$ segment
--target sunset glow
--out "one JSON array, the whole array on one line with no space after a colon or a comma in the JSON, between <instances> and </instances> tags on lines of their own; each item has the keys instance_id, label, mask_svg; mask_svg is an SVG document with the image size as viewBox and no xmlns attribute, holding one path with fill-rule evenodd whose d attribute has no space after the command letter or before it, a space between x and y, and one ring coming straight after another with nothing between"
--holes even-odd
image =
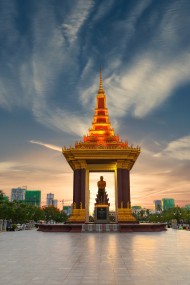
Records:
<instances>
[{"instance_id":1,"label":"sunset glow","mask_svg":"<svg viewBox=\"0 0 190 285\"><path fill-rule=\"evenodd\" d=\"M165 198L174 198L177 205L190 204L190 179L189 175L190 159L190 138L189 123L190 87L189 83L190 73L190 42L189 33L190 19L189 14L190 2L185 0L177 1L114 1L87 0L44 1L30 0L24 1L11 0L0 2L0 18L2 22L0 32L1 41L0 92L0 188L5 194L10 195L11 188L26 186L28 190L40 189L42 193L42 206L46 201L46 194L51 192L59 202L59 207L72 203L73 187L73 171L62 154L62 148L93 146L127 147L138 148L142 151L130 173L131 197L132 205L153 208L153 200ZM108 184L107 189L111 203L114 199L113 175L105 177ZM92 173L90 186L94 194L97 190L95 186L101 173ZM91 203L94 199L93 193ZM99 72L101 67L101 77Z\"/></svg>"}]
</instances>

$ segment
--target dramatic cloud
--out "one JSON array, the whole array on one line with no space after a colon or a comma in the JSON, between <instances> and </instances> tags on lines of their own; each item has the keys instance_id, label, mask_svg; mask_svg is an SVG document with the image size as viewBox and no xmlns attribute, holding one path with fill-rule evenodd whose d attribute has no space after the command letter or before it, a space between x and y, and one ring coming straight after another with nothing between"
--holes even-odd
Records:
<instances>
[{"instance_id":1,"label":"dramatic cloud","mask_svg":"<svg viewBox=\"0 0 190 285\"><path fill-rule=\"evenodd\" d=\"M127 73L120 76L113 77L111 81L113 85L112 88L114 91L114 86L118 86L118 87L112 96L116 93L120 95L120 100L116 101L112 109L116 108L120 109L120 112L115 112L121 116L124 115L128 112L132 113L136 117L143 117L152 111L160 106L168 97L172 95L172 91L176 88L189 80L190 74L189 66L190 62L190 55L188 54L182 56L182 58L177 58L173 63L165 62L160 62L154 59L153 55L149 54L148 56L142 56L142 59L135 64L133 66ZM122 106L122 109L119 107Z\"/></svg>"},{"instance_id":2,"label":"dramatic cloud","mask_svg":"<svg viewBox=\"0 0 190 285\"><path fill-rule=\"evenodd\" d=\"M167 157L183 161L190 160L190 136L186 136L170 142L169 143L166 148L162 151L154 155L156 157Z\"/></svg>"},{"instance_id":3,"label":"dramatic cloud","mask_svg":"<svg viewBox=\"0 0 190 285\"><path fill-rule=\"evenodd\" d=\"M104 77L104 85L110 103L109 109L112 117L122 117L128 114L138 118L142 118L159 108L167 98L173 95L175 90L180 87L189 82L190 73L189 66L190 62L189 45L182 45L183 42L187 41L187 31L183 28L190 25L190 21L189 17L184 17L187 13L184 0L180 4L176 1L171 4L168 3L167 9L163 10L162 16L159 22L159 11L155 10L153 14L149 17L146 28L151 30L151 26L154 25L154 32L149 34L145 48L140 49L133 55L133 59L128 64L127 59L123 59L127 47L130 42L131 38L135 36L135 30L138 26L138 22L142 19L144 12L151 2L149 1L144 1L129 11L127 20L118 21L115 26L126 35L120 41L120 53L110 53L109 67L105 68L103 73ZM91 99L97 89L97 84L98 80L96 75L92 84L80 93L84 106L92 104Z\"/></svg>"},{"instance_id":4,"label":"dramatic cloud","mask_svg":"<svg viewBox=\"0 0 190 285\"><path fill-rule=\"evenodd\" d=\"M26 185L46 191L57 191L58 196L72 198L72 171L61 154L61 145L74 145L75 140L79 140L87 133L93 119L97 91L99 87L99 70L101 65L103 73L103 84L107 97L107 105L112 125L122 138L125 131L132 139L132 143L141 141L142 152L131 174L132 201L138 204L151 204L153 199L166 196L177 197L188 196L189 182L190 145L188 109L189 101L190 55L190 44L189 33L190 19L189 14L190 2L185 0L163 1L159 2L150 0L136 1L115 0L105 1L94 0L36 1L10 1L0 1L0 38L1 42L0 57L0 99L1 145L2 157L0 165L1 177L1 188L7 190L16 185ZM94 180L91 186L96 195L96 178ZM113 191L109 200L114 201ZM90 197L93 205L94 198Z\"/></svg>"},{"instance_id":5,"label":"dramatic cloud","mask_svg":"<svg viewBox=\"0 0 190 285\"><path fill-rule=\"evenodd\" d=\"M22 105L26 108L31 105L34 118L46 126L56 128L67 133L71 132L80 136L84 134L87 126L83 117L72 113L72 119L68 122L68 111L64 106L60 109L50 103L55 84L62 71L66 70L70 73L74 67L79 65L78 55L79 51L78 45L83 41L80 32L81 28L85 26L90 16L92 16L91 27L87 34L90 38L89 32L95 29L97 23L110 12L115 3L111 1L108 6L100 2L98 13L94 13L94 1L76 1L74 6L69 5L61 14L63 23L58 22L55 11L49 6L39 5L38 9L32 22L33 44L33 53L25 41L21 41L27 51L22 62L17 61L17 66L19 77L19 96L10 96L14 91L14 84L9 85L9 79L2 77L0 81L0 104L7 108L15 105ZM176 51L175 61L167 51L171 42L174 47L178 46L183 36L180 31L186 24L185 20L179 22L180 28L175 26L176 20L181 17L181 11L177 2L166 10L160 22L156 22L158 11L146 24L156 23L155 32L150 35L148 48L140 50L133 58L131 64L126 67L122 59L126 48L132 36L135 36L135 30L146 9L151 5L150 0L139 3L131 8L125 20L115 22L117 27L127 35L120 42L121 49L119 54L109 53L108 58L112 57L109 68L104 68L105 89L109 96L109 106L111 117L117 119L124 116L128 113L136 117L142 118L160 106L172 93L177 87L188 81L190 74L189 68L190 56L188 52ZM93 83L80 91L83 108L90 106L91 110L94 105L94 99L98 86L98 76L96 75ZM20 34L16 30L15 23L17 14L15 5L8 5L4 12L5 24L11 34L17 35L15 41L21 42ZM95 59L90 57L85 64L80 79L88 82L89 76L93 76L91 70ZM165 44L158 50L155 46L155 39ZM173 9L177 9L178 13L172 13ZM15 62L14 56L9 62ZM110 76L110 65L113 69ZM21 53L18 52L17 57L21 57ZM6 18L7 12L10 17ZM117 93L117 100L114 99ZM48 27L46 21L48 17Z\"/></svg>"},{"instance_id":6,"label":"dramatic cloud","mask_svg":"<svg viewBox=\"0 0 190 285\"><path fill-rule=\"evenodd\" d=\"M21 164L15 161L2 161L4 162L0 162L0 169L1 173L9 171L9 172L12 171L19 171L19 167Z\"/></svg>"},{"instance_id":7,"label":"dramatic cloud","mask_svg":"<svg viewBox=\"0 0 190 285\"><path fill-rule=\"evenodd\" d=\"M72 2L72 9L71 9L69 14L65 16L67 17L66 18L61 26L62 27L62 31L64 35L69 41L72 44L78 37L78 33L80 29L84 24L84 23L89 16L90 12L92 9L94 5L94 1L91 1L91 0L87 2L85 0L81 0L79 1L73 1L75 2L74 6Z\"/></svg>"},{"instance_id":8,"label":"dramatic cloud","mask_svg":"<svg viewBox=\"0 0 190 285\"><path fill-rule=\"evenodd\" d=\"M47 144L42 142L36 141L31 140L30 143L37 144L45 147L59 152L62 152L62 148L51 144Z\"/></svg>"}]
</instances>

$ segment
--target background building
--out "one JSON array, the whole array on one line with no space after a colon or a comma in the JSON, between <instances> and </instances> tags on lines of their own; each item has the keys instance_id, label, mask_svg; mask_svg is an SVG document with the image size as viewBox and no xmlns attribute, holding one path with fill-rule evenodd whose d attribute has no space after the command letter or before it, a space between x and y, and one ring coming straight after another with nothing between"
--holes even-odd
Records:
<instances>
[{"instance_id":1,"label":"background building","mask_svg":"<svg viewBox=\"0 0 190 285\"><path fill-rule=\"evenodd\" d=\"M63 210L68 216L71 215L72 211L72 206L63 206Z\"/></svg>"},{"instance_id":2,"label":"background building","mask_svg":"<svg viewBox=\"0 0 190 285\"><path fill-rule=\"evenodd\" d=\"M25 195L26 189L24 188L19 187L17 188L12 188L11 191L11 202L14 201L24 201L25 199Z\"/></svg>"},{"instance_id":3,"label":"background building","mask_svg":"<svg viewBox=\"0 0 190 285\"><path fill-rule=\"evenodd\" d=\"M139 211L143 208L140 206L132 206L132 213L136 213L141 212Z\"/></svg>"},{"instance_id":4,"label":"background building","mask_svg":"<svg viewBox=\"0 0 190 285\"><path fill-rule=\"evenodd\" d=\"M8 202L9 201L9 197L5 195L3 195L3 201Z\"/></svg>"},{"instance_id":5,"label":"background building","mask_svg":"<svg viewBox=\"0 0 190 285\"><path fill-rule=\"evenodd\" d=\"M46 204L47 208L48 206L52 206L57 208L58 202L59 201L54 199L54 194L50 193L48 194L47 195Z\"/></svg>"},{"instance_id":6,"label":"background building","mask_svg":"<svg viewBox=\"0 0 190 285\"><path fill-rule=\"evenodd\" d=\"M53 202L53 206L57 208L58 204L58 200L56 199L54 199Z\"/></svg>"},{"instance_id":7,"label":"background building","mask_svg":"<svg viewBox=\"0 0 190 285\"><path fill-rule=\"evenodd\" d=\"M39 190L26 190L25 195L25 201L27 204L34 205L40 207L41 203L41 191Z\"/></svg>"},{"instance_id":8,"label":"background building","mask_svg":"<svg viewBox=\"0 0 190 285\"><path fill-rule=\"evenodd\" d=\"M173 198L163 198L162 201L162 208L163 210L167 210L171 208L175 207L175 203Z\"/></svg>"},{"instance_id":9,"label":"background building","mask_svg":"<svg viewBox=\"0 0 190 285\"><path fill-rule=\"evenodd\" d=\"M52 206L53 205L54 195L55 194L49 193L47 195L46 204L47 208L48 206Z\"/></svg>"},{"instance_id":10,"label":"background building","mask_svg":"<svg viewBox=\"0 0 190 285\"><path fill-rule=\"evenodd\" d=\"M158 211L162 211L162 201L160 200L154 200L154 208L156 212Z\"/></svg>"}]
</instances>

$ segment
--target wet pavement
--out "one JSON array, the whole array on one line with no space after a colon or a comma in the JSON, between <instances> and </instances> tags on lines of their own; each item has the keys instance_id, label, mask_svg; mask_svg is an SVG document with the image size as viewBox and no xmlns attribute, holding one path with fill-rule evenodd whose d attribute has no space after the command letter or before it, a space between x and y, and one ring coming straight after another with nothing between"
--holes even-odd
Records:
<instances>
[{"instance_id":1,"label":"wet pavement","mask_svg":"<svg viewBox=\"0 0 190 285\"><path fill-rule=\"evenodd\" d=\"M155 285L159 284L164 285L190 285L190 231L169 229L165 232L153 233L45 233L34 230L11 232L0 232L0 285L11 285L22 284L33 285L37 284L56 285L73 285L82 284L93 285L97 284L118 285L122 284L137 285Z\"/></svg>"}]
</instances>

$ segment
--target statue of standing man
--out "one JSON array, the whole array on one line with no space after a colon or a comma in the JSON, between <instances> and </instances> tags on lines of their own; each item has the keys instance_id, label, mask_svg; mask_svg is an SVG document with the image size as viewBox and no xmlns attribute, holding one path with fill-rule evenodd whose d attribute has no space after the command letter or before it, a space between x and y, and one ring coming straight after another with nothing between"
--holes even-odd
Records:
<instances>
[{"instance_id":1,"label":"statue of standing man","mask_svg":"<svg viewBox=\"0 0 190 285\"><path fill-rule=\"evenodd\" d=\"M98 195L101 202L102 203L104 202L105 190L106 185L106 181L103 180L103 176L100 176L100 181L97 182L98 190Z\"/></svg>"}]
</instances>

